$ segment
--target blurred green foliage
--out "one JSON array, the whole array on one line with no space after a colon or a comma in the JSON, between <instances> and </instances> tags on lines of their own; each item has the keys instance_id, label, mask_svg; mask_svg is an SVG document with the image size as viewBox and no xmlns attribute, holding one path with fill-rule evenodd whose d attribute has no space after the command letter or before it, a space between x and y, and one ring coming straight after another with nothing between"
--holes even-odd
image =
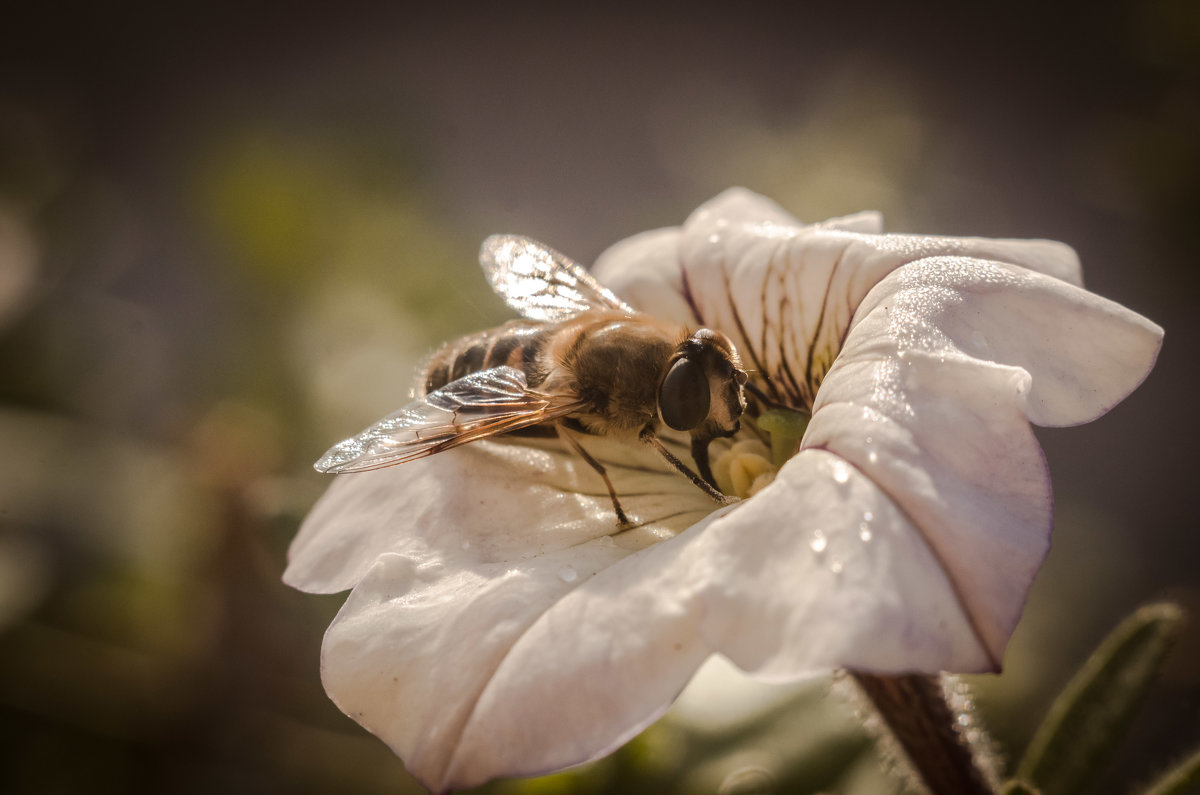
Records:
<instances>
[{"instance_id":1,"label":"blurred green foliage","mask_svg":"<svg viewBox=\"0 0 1200 795\"><path fill-rule=\"evenodd\" d=\"M1017 770L1017 778L1033 783L1044 795L1067 795L1087 791L1103 770L1103 764L1112 754L1159 674L1166 656L1181 632L1184 616L1177 605L1165 603L1142 607L1119 626L1083 666L1056 702L1034 736Z\"/></svg>"},{"instance_id":2,"label":"blurred green foliage","mask_svg":"<svg viewBox=\"0 0 1200 795\"><path fill-rule=\"evenodd\" d=\"M317 133L307 137L252 130L195 151L178 199L205 237L184 255L205 260L195 272L166 274L184 285L156 284L166 263L145 256L146 238L123 213L128 199L112 186L101 195L88 192L95 179L39 150L8 185L5 220L40 247L31 259L42 271L8 307L0 349L0 431L9 454L0 463L0 694L0 788L7 792L236 791L397 791L406 779L391 753L330 708L317 679L321 627L331 621L339 600L301 596L278 583L284 549L321 485L317 477L298 477L311 453L335 435L404 401L416 363L447 331L452 302L486 304L491 295L477 277L471 243L455 250L453 237L422 214L422 203L383 150ZM84 252L111 257L107 274L89 269ZM88 224L78 224L79 193L86 194ZM0 266L28 268L0 248Z\"/></svg>"}]
</instances>

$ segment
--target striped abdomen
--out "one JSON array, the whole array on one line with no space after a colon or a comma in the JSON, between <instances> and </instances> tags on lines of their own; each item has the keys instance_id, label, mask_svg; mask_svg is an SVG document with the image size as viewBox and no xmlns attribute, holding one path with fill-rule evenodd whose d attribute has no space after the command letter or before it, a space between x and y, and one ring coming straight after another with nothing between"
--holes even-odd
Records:
<instances>
[{"instance_id":1,"label":"striped abdomen","mask_svg":"<svg viewBox=\"0 0 1200 795\"><path fill-rule=\"evenodd\" d=\"M538 363L543 348L551 338L546 324L527 320L515 320L495 328L473 334L445 345L434 354L426 367L423 388L426 394L470 373L505 365L518 369L525 373L531 387L538 385L545 376Z\"/></svg>"}]
</instances>

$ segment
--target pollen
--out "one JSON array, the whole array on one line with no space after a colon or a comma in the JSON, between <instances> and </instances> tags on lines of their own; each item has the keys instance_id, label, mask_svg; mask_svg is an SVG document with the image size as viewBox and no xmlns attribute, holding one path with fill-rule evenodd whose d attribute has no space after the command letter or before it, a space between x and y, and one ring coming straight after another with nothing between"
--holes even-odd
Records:
<instances>
[{"instance_id":1,"label":"pollen","mask_svg":"<svg viewBox=\"0 0 1200 795\"><path fill-rule=\"evenodd\" d=\"M774 479L778 470L772 462L770 449L759 439L749 439L736 442L727 450L719 454L713 462L713 474L719 487L724 493L741 498L746 498L752 496L770 484Z\"/></svg>"}]
</instances>

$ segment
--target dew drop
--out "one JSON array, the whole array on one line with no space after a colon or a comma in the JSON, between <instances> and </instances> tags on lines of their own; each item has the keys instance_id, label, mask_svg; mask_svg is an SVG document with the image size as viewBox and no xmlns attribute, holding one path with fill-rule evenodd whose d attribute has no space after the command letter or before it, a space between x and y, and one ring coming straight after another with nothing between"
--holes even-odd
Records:
<instances>
[{"instance_id":1,"label":"dew drop","mask_svg":"<svg viewBox=\"0 0 1200 795\"><path fill-rule=\"evenodd\" d=\"M873 512L869 511L865 511L863 515L863 519L865 522L869 522L873 521L874 517Z\"/></svg>"},{"instance_id":2,"label":"dew drop","mask_svg":"<svg viewBox=\"0 0 1200 795\"><path fill-rule=\"evenodd\" d=\"M813 538L809 545L815 553L821 553L825 550L828 544L828 540L822 530L818 529L813 532Z\"/></svg>"},{"instance_id":3,"label":"dew drop","mask_svg":"<svg viewBox=\"0 0 1200 795\"><path fill-rule=\"evenodd\" d=\"M835 559L831 562L830 567L830 571L836 575L841 574L844 568L843 562Z\"/></svg>"},{"instance_id":4,"label":"dew drop","mask_svg":"<svg viewBox=\"0 0 1200 795\"><path fill-rule=\"evenodd\" d=\"M868 453L868 461L873 464L878 461L878 454L875 450Z\"/></svg>"},{"instance_id":5,"label":"dew drop","mask_svg":"<svg viewBox=\"0 0 1200 795\"><path fill-rule=\"evenodd\" d=\"M571 565L565 564L558 569L558 576L563 582L568 583L575 582L578 578L578 573Z\"/></svg>"},{"instance_id":6,"label":"dew drop","mask_svg":"<svg viewBox=\"0 0 1200 795\"><path fill-rule=\"evenodd\" d=\"M860 540L865 543L870 541L873 537L872 532L867 524L865 523L860 524L859 535Z\"/></svg>"},{"instance_id":7,"label":"dew drop","mask_svg":"<svg viewBox=\"0 0 1200 795\"><path fill-rule=\"evenodd\" d=\"M718 233L714 233L709 235L708 242L714 244L719 243L720 239L720 235Z\"/></svg>"},{"instance_id":8,"label":"dew drop","mask_svg":"<svg viewBox=\"0 0 1200 795\"><path fill-rule=\"evenodd\" d=\"M850 474L848 465L843 461L838 461L833 464L833 479L840 484L844 484L849 480Z\"/></svg>"}]
</instances>

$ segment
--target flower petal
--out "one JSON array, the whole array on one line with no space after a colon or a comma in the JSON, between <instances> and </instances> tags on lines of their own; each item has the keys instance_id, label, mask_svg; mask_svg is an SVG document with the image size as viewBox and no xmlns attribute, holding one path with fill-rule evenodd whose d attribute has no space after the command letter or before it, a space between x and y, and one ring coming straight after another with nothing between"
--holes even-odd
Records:
<instances>
[{"instance_id":1,"label":"flower petal","mask_svg":"<svg viewBox=\"0 0 1200 795\"><path fill-rule=\"evenodd\" d=\"M876 317L872 324L886 323L886 334L900 345L940 354L953 352L1027 369L1033 378L1028 407L1030 422L1046 426L1076 425L1097 419L1126 397L1144 380L1155 363L1162 341L1163 329L1132 310L1068 283L1001 263L959 258L939 258L920 261L897 272L862 302L858 313L863 319L882 308L884 317Z\"/></svg>"},{"instance_id":2,"label":"flower petal","mask_svg":"<svg viewBox=\"0 0 1200 795\"><path fill-rule=\"evenodd\" d=\"M683 270L678 259L678 249L681 233L680 228L673 227L644 232L618 242L602 253L593 266L593 274L602 282L618 292L622 299L641 311L687 326L693 326L699 321L687 299L683 281ZM719 207L729 207L733 216L754 223L768 219L754 214L763 213L783 225L794 225L800 223L772 202L742 189L731 189L712 202ZM878 212L866 211L821 222L818 226L827 229L866 233L879 233L882 227L882 216ZM723 228L733 222L732 217L723 217L720 224Z\"/></svg>"},{"instance_id":3,"label":"flower petal","mask_svg":"<svg viewBox=\"0 0 1200 795\"><path fill-rule=\"evenodd\" d=\"M868 234L881 234L883 230L883 221L882 214L877 211L862 211L857 213L830 219L821 222L816 225L829 229Z\"/></svg>"},{"instance_id":4,"label":"flower petal","mask_svg":"<svg viewBox=\"0 0 1200 795\"><path fill-rule=\"evenodd\" d=\"M328 592L355 587L328 631L322 651L323 682L329 695L346 713L390 744L419 778L436 791L473 704L502 658L526 627L559 598L604 568L693 524L717 506L647 450L604 439L586 439L583 445L604 463L630 518L647 524L618 534L612 506L599 476L577 456L538 442L481 443L402 466L340 476L308 517L292 546L285 582L308 591Z\"/></svg>"},{"instance_id":5,"label":"flower petal","mask_svg":"<svg viewBox=\"0 0 1200 795\"><path fill-rule=\"evenodd\" d=\"M557 444L515 440L504 442L482 442L400 466L339 476L314 507L291 544L284 581L297 589L328 594L356 586L382 554L395 553L421 564L470 565L518 560L610 536L616 528L614 512L601 478L582 459ZM648 451L605 439L589 438L581 443L604 464L631 520L646 525L618 536L621 547L635 549L677 533L713 510L714 503Z\"/></svg>"},{"instance_id":6,"label":"flower petal","mask_svg":"<svg viewBox=\"0 0 1200 795\"><path fill-rule=\"evenodd\" d=\"M877 671L988 669L990 665L937 559L907 519L869 480L822 450L798 455L757 499L717 514L676 538L632 554L604 538L511 563L418 562L393 553L381 556L357 586L328 632L322 654L325 688L341 708L392 746L413 773L435 791L471 786L497 776L539 773L595 758L618 746L662 713L706 657L717 651L764 679L787 680L842 664Z\"/></svg>"},{"instance_id":7,"label":"flower petal","mask_svg":"<svg viewBox=\"0 0 1200 795\"><path fill-rule=\"evenodd\" d=\"M869 234L879 227L879 215L868 213L806 227L769 200L743 189L728 189L693 213L679 232L677 252L670 251L671 231L661 230L648 239L634 238L609 250L597 262L596 275L612 289L639 308L658 314L660 305L670 318L718 328L731 337L749 368L756 370L776 399L798 406L811 406L818 386L837 354L858 304L885 275L906 264L929 256L956 255L1008 262L1073 283L1080 283L1079 259L1068 246L1054 241ZM690 309L680 313L676 290Z\"/></svg>"},{"instance_id":8,"label":"flower petal","mask_svg":"<svg viewBox=\"0 0 1200 795\"><path fill-rule=\"evenodd\" d=\"M533 621L580 582L630 553L614 544L596 540L573 547L552 551L524 561L466 565L419 562L396 554L381 555L358 585L327 632L322 649L322 679L329 697L346 713L390 745L405 762L407 769L436 793L459 784L446 778L446 769L460 744L464 724L470 719L478 697L509 650ZM492 775L511 773L511 769L492 770ZM514 724L507 731L520 731Z\"/></svg>"},{"instance_id":9,"label":"flower petal","mask_svg":"<svg viewBox=\"0 0 1200 795\"><path fill-rule=\"evenodd\" d=\"M997 667L1022 609L1028 589L1049 545L1052 505L1049 476L1030 423L1065 424L1094 419L1138 386L1154 362L1162 330L1133 312L1059 280L1000 263L960 258L932 258L901 268L882 281L864 301L840 355L824 382L802 446L827 449L843 457L877 483L920 529L944 567L969 617Z\"/></svg>"},{"instance_id":10,"label":"flower petal","mask_svg":"<svg viewBox=\"0 0 1200 795\"><path fill-rule=\"evenodd\" d=\"M792 459L776 481L753 500L716 514L680 536L625 558L560 598L517 638L474 705L440 786L465 788L499 775L530 774L559 768L603 755L644 728L664 711L705 658L717 651L764 680L793 680L808 672L844 665L885 672L950 668L965 671L990 669L991 659L978 641L939 562L909 521L870 481L829 454L815 449Z\"/></svg>"}]
</instances>

